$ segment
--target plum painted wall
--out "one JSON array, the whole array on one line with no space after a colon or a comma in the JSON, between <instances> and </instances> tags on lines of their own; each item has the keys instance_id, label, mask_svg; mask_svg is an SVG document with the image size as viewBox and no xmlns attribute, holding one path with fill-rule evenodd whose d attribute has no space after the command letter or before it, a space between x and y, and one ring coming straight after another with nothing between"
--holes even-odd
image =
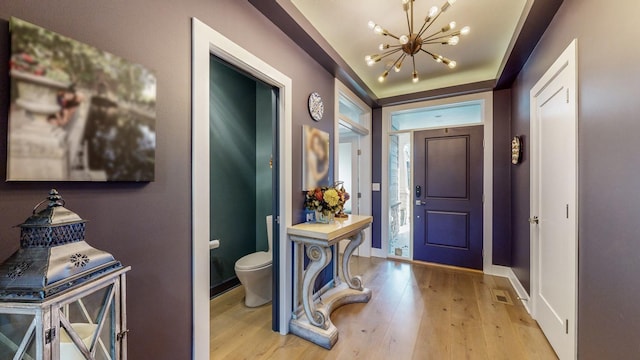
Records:
<instances>
[{"instance_id":1,"label":"plum painted wall","mask_svg":"<svg viewBox=\"0 0 640 360\"><path fill-rule=\"evenodd\" d=\"M522 283L528 286L529 282L529 176L528 147L526 137L529 133L529 91L574 38L578 38L579 136L579 255L578 358L583 359L636 359L640 353L640 343L637 339L640 329L640 251L638 211L640 207L640 192L638 188L640 173L637 138L640 131L638 94L640 79L640 49L637 45L637 26L640 2L628 1L607 5L599 0L565 0L513 86L512 91L512 135L525 135L525 155L523 165L512 170L512 222L514 242L514 268Z\"/></svg>"},{"instance_id":2,"label":"plum painted wall","mask_svg":"<svg viewBox=\"0 0 640 360\"><path fill-rule=\"evenodd\" d=\"M189 359L191 355L191 293L191 17L196 17L291 78L293 82L293 184L301 184L301 133L303 124L311 124L333 134L334 83L332 76L294 43L248 2L229 0L129 0L101 1L65 0L49 1L0 1L0 69L8 69L9 34L7 21L10 16L15 16L142 64L156 71L158 83L157 123L156 181L148 184L54 183L0 183L0 261L17 249L19 232L13 226L25 220L29 215L32 207L43 198L51 187L56 187L65 197L69 207L91 221L88 226L88 241L98 248L112 252L122 262L133 267L128 280L129 340L129 358L134 359ZM5 74L0 77L0 180L5 180L9 77ZM325 119L317 124L308 116L307 97L312 91L318 91L325 101ZM302 221L302 192L294 192L293 222Z\"/></svg>"}]
</instances>

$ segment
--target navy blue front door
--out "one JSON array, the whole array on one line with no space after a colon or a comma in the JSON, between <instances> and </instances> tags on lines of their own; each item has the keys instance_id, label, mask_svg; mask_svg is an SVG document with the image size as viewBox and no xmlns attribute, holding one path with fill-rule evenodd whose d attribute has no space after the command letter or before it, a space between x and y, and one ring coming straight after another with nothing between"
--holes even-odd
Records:
<instances>
[{"instance_id":1,"label":"navy blue front door","mask_svg":"<svg viewBox=\"0 0 640 360\"><path fill-rule=\"evenodd\" d=\"M483 126L467 127L415 132L414 143L415 158L413 199L414 203L414 259L424 261L482 270L483 215Z\"/></svg>"}]
</instances>

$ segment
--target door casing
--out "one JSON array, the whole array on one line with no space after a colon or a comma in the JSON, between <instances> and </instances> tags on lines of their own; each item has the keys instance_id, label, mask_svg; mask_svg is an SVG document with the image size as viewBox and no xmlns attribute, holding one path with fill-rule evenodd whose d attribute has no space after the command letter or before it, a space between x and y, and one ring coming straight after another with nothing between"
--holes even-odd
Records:
<instances>
[{"instance_id":1,"label":"door casing","mask_svg":"<svg viewBox=\"0 0 640 360\"><path fill-rule=\"evenodd\" d=\"M571 77L568 81L569 87L567 94L567 99L572 106L575 131L573 137L567 140L572 142L573 154L558 154L566 159L566 165L568 170L573 176L575 186L570 195L569 213L573 221L572 226L572 234L568 235L569 246L574 250L567 262L567 268L571 272L570 277L574 280L570 290L572 295L570 300L573 304L572 319L569 319L569 340L572 344L571 349L573 353L568 356L573 359L577 358L578 304L578 199L578 112L577 39L574 39L565 50L530 91L530 129L531 139L530 143L531 165L530 217L538 216L540 207L539 198L539 171L540 167L538 154L540 150L538 145L539 137L538 110L538 97L562 72ZM537 227L533 223L530 231L531 297L532 304L531 308L533 319L537 318L539 305L536 294L540 292L539 280L540 252Z\"/></svg>"},{"instance_id":2,"label":"door casing","mask_svg":"<svg viewBox=\"0 0 640 360\"><path fill-rule=\"evenodd\" d=\"M389 143L388 139L390 132L391 116L394 112L422 108L472 101L483 100L484 145L483 172L483 192L485 200L483 204L483 273L501 276L506 276L510 270L506 267L494 265L492 260L493 218L493 196L493 91L457 96L440 99L386 107L382 111L382 165L381 194L381 228L382 236L381 249L372 249L372 256L386 258L388 245L386 233L389 228L389 217L388 208L389 204L388 183ZM436 128L415 129L418 130L428 130ZM414 188L413 182L410 189Z\"/></svg>"},{"instance_id":3,"label":"door casing","mask_svg":"<svg viewBox=\"0 0 640 360\"><path fill-rule=\"evenodd\" d=\"M292 225L292 213L286 209L292 209L292 153L291 149L292 129L292 82L290 78L227 38L196 18L192 18L192 223L192 283L193 359L209 359L210 352L209 267L209 242L210 238L209 219L210 206L209 201L210 184L209 179L209 56L214 55L269 85L279 89L278 119L279 127L279 154L278 159L280 188L279 195L279 238L274 240L274 249L277 241L278 254L274 262L274 273L278 274L279 287L276 289L278 302L278 319L274 319L282 335L288 333L288 323L292 307L292 245L288 240L286 228Z\"/></svg>"},{"instance_id":4,"label":"door casing","mask_svg":"<svg viewBox=\"0 0 640 360\"><path fill-rule=\"evenodd\" d=\"M361 135L359 141L359 146L361 153L359 160L360 191L362 196L359 200L359 213L362 215L372 215L372 195L371 191L372 173L372 109L365 103L352 91L337 79L335 79L334 87L335 91L335 105L334 128L337 134L341 121L347 125L355 132ZM357 123L341 118L338 104L342 95L363 111L363 122ZM358 256L367 257L372 256L372 232L371 227L364 230L365 238L363 243L358 249ZM336 155L334 163L334 172L339 178L339 156ZM334 141L334 153L338 155L339 149L339 141Z\"/></svg>"}]
</instances>

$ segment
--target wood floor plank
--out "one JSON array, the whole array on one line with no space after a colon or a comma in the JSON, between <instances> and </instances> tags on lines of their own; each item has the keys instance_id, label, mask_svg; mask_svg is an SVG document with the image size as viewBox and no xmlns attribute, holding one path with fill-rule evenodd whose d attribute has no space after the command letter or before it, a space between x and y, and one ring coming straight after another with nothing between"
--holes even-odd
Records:
<instances>
[{"instance_id":1,"label":"wood floor plank","mask_svg":"<svg viewBox=\"0 0 640 360\"><path fill-rule=\"evenodd\" d=\"M513 306L506 306L506 309L518 338L528 354L530 359L537 359L546 360L557 359L557 356L542 332L536 321L529 315L520 301L507 278L494 278L497 288L508 292L514 304Z\"/></svg>"},{"instance_id":2,"label":"wood floor plank","mask_svg":"<svg viewBox=\"0 0 640 360\"><path fill-rule=\"evenodd\" d=\"M423 314L420 318L420 325L417 334L417 339L413 351L413 359L450 359L451 351L451 326L450 317L451 313L452 291L451 283L452 279L452 273L448 270L444 269L440 271L429 268L426 270L432 272L428 283L423 285L424 296L426 300Z\"/></svg>"},{"instance_id":3,"label":"wood floor plank","mask_svg":"<svg viewBox=\"0 0 640 360\"><path fill-rule=\"evenodd\" d=\"M353 274L363 274L364 284L373 291L373 297L368 304L350 304L337 309L330 317L339 330L339 340L332 350L327 350L293 335L282 336L271 330L271 305L252 309L246 308L243 303L244 289L239 287L211 300L211 359L239 360L250 359L322 360L383 359L474 359L555 359L555 355L538 326L519 302L508 280L478 273L421 264L413 264L381 259L353 257L352 262ZM507 305L494 301L490 289L506 290L515 305Z\"/></svg>"},{"instance_id":4,"label":"wood floor plank","mask_svg":"<svg viewBox=\"0 0 640 360\"><path fill-rule=\"evenodd\" d=\"M453 279L451 325L452 336L451 359L488 359L486 344L486 340L484 335L480 313L474 289L473 279L479 276L475 274L456 273Z\"/></svg>"}]
</instances>

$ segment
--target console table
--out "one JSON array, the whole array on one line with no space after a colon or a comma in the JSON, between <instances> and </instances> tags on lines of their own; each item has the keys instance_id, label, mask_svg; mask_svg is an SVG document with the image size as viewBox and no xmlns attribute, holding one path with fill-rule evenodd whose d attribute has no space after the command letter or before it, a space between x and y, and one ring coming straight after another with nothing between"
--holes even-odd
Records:
<instances>
[{"instance_id":1,"label":"console table","mask_svg":"<svg viewBox=\"0 0 640 360\"><path fill-rule=\"evenodd\" d=\"M290 332L330 350L338 339L338 331L330 319L331 312L342 305L353 303L366 303L371 299L372 291L364 287L361 276L352 276L349 263L352 254L364 241L364 231L372 222L372 216L351 215L345 219L337 219L331 224L303 223L288 228L288 234L295 245L296 257L294 278L296 289L294 296L294 310L290 324ZM314 294L314 284L319 273L331 262L334 246L342 240L348 240L349 244L345 248L342 259L338 253L336 263L340 263L340 273L334 271L334 280L332 288L321 294ZM310 261L308 265L304 270L304 255L305 251Z\"/></svg>"}]
</instances>

